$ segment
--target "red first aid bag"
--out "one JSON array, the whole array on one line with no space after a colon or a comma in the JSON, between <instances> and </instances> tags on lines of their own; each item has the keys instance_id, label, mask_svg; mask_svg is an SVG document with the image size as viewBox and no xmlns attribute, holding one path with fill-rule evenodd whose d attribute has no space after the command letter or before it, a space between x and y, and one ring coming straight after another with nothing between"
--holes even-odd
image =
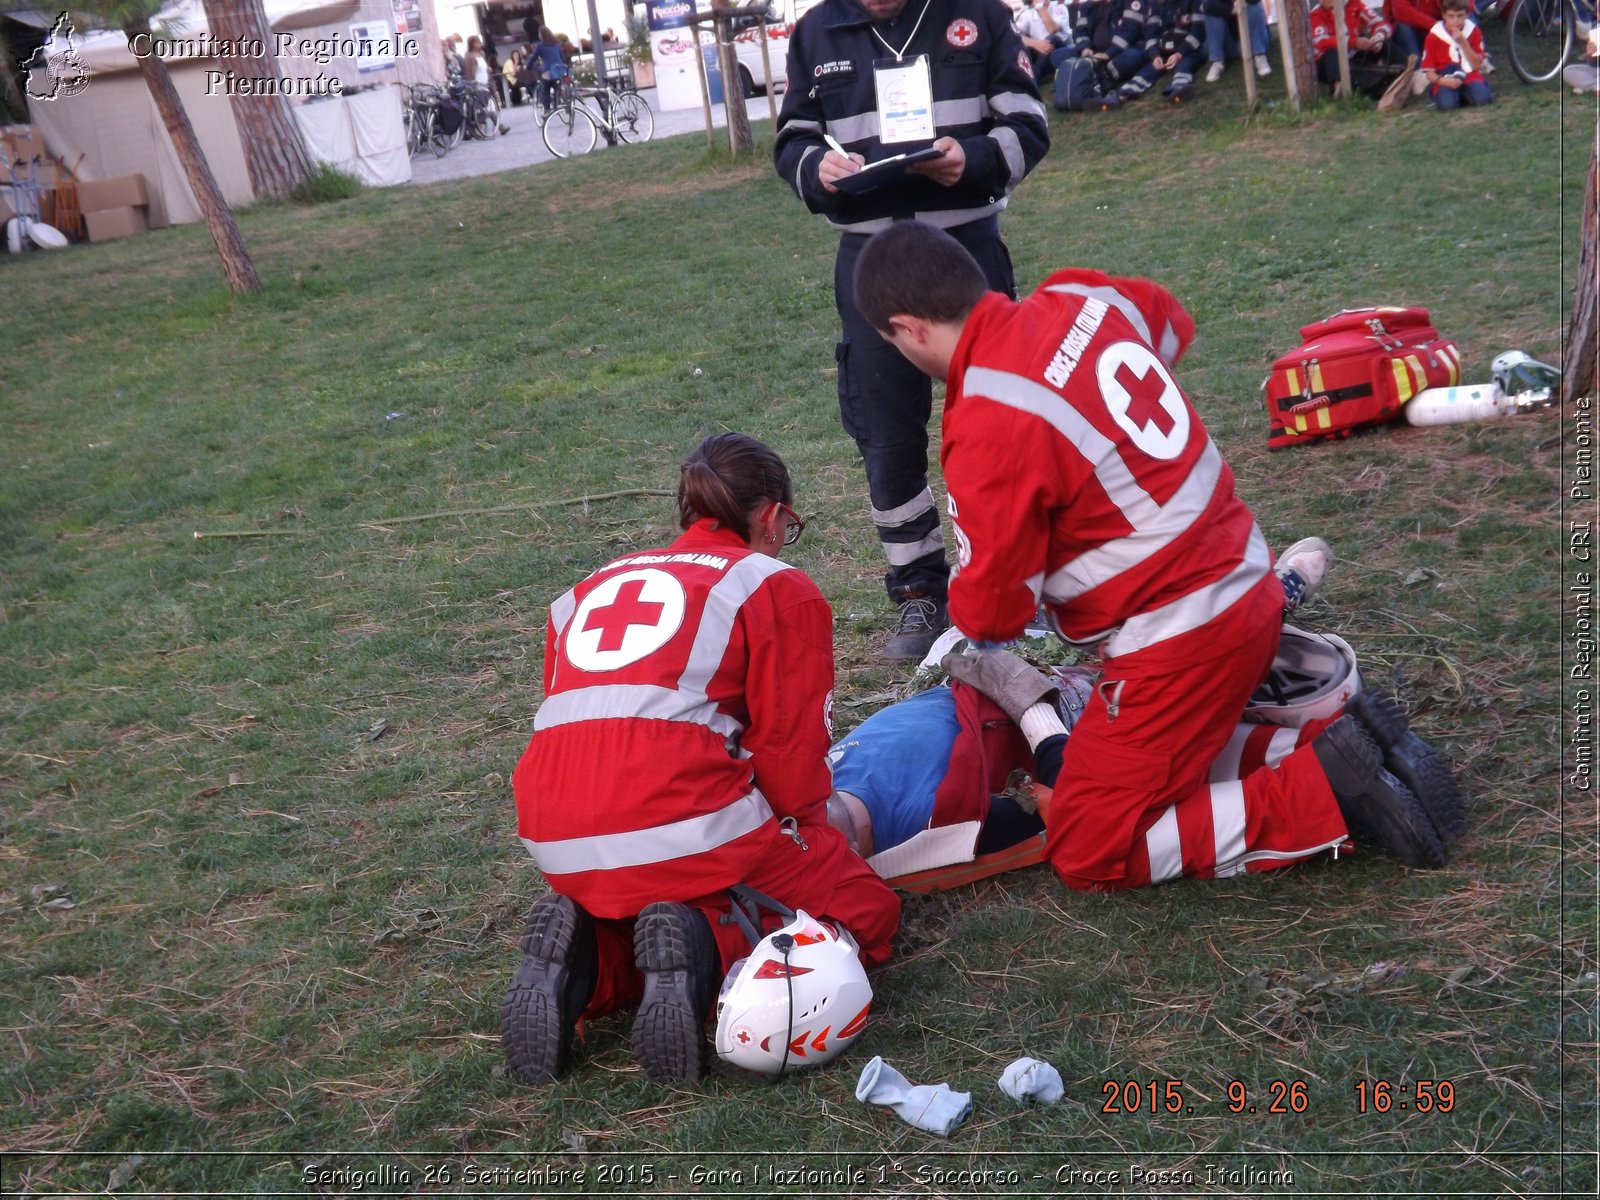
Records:
<instances>
[{"instance_id":1,"label":"red first aid bag","mask_svg":"<svg viewBox=\"0 0 1600 1200\"><path fill-rule=\"evenodd\" d=\"M1356 429L1396 421L1405 403L1425 388L1456 385L1460 380L1460 353L1454 342L1439 335L1426 308L1383 307L1348 310L1301 328L1302 345L1276 359L1264 389L1269 420L1269 448L1279 448L1323 438L1344 438Z\"/></svg>"}]
</instances>

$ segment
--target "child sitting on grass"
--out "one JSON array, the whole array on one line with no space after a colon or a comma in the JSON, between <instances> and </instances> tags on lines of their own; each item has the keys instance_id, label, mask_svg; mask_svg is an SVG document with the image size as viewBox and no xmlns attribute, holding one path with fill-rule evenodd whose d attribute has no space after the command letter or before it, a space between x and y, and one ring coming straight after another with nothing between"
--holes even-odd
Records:
<instances>
[{"instance_id":1,"label":"child sitting on grass","mask_svg":"<svg viewBox=\"0 0 1600 1200\"><path fill-rule=\"evenodd\" d=\"M1424 43L1421 67L1427 78L1433 103L1440 110L1455 109L1461 105L1480 106L1490 104L1494 98L1483 74L1485 53L1480 28L1468 16L1469 0L1442 0L1442 17L1429 32Z\"/></svg>"}]
</instances>

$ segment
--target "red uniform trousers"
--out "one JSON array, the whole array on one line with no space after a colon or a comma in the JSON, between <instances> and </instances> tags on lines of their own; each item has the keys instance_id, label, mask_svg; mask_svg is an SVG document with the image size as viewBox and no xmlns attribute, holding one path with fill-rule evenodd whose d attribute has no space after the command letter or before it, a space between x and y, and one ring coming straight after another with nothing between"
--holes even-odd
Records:
<instances>
[{"instance_id":1,"label":"red uniform trousers","mask_svg":"<svg viewBox=\"0 0 1600 1200\"><path fill-rule=\"evenodd\" d=\"M1326 724L1302 730L1298 747L1275 765L1264 763L1241 780L1211 782L1213 766L1229 747L1248 698L1271 666L1281 624L1281 591L1264 585L1208 626L1149 648L1105 660L1103 678L1068 740L1047 821L1046 856L1066 886L1085 891L1122 890L1182 876L1202 878L1280 866L1341 844L1349 836L1335 799L1308 740Z\"/></svg>"},{"instance_id":2,"label":"red uniform trousers","mask_svg":"<svg viewBox=\"0 0 1600 1200\"><path fill-rule=\"evenodd\" d=\"M899 923L900 899L848 845L841 833L825 824L800 826L798 831L806 849L784 834L775 834L771 848L742 883L794 909L842 924L858 944L863 964L870 968L888 960L891 938ZM583 1016L589 1018L636 1005L642 997L643 977L634 964L633 919L595 920L598 962L597 984ZM717 939L722 976L752 949L738 924L721 922L732 910L727 891L683 901L704 913ZM763 934L786 924L774 914L765 914Z\"/></svg>"}]
</instances>

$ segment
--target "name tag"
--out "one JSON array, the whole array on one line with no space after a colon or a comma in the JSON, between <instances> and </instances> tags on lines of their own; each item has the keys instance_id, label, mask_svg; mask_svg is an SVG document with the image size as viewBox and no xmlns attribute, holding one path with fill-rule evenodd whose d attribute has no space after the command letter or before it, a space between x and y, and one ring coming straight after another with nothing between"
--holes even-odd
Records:
<instances>
[{"instance_id":1,"label":"name tag","mask_svg":"<svg viewBox=\"0 0 1600 1200\"><path fill-rule=\"evenodd\" d=\"M874 62L874 75L879 123L879 141L886 144L933 140L936 135L933 110L929 61L925 54L903 60L881 59Z\"/></svg>"}]
</instances>

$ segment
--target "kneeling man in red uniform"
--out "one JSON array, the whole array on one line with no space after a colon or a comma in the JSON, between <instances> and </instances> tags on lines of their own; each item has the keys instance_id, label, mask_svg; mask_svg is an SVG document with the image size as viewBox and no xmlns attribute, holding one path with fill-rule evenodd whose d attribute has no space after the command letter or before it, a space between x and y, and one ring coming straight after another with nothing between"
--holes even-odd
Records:
<instances>
[{"instance_id":1,"label":"kneeling man in red uniform","mask_svg":"<svg viewBox=\"0 0 1600 1200\"><path fill-rule=\"evenodd\" d=\"M857 262L855 285L859 311L912 362L947 385L940 452L958 557L949 592L949 619L980 648L976 663L952 671L995 696L1006 689L1004 657L980 649L1015 639L1041 607L1067 642L1098 646L1103 674L1066 748L1046 829L1046 856L1067 886L1091 892L1135 887L1179 875L1199 877L1263 869L1343 846L1351 835L1419 868L1444 864L1443 840L1460 824L1462 800L1447 772L1419 769L1415 740L1392 705L1353 705L1277 764L1224 784L1207 779L1278 647L1284 597L1267 544L1198 415L1170 373L1195 333L1191 317L1166 290L1147 280L1117 278L1088 270L1060 270L1021 303L987 290L983 275L960 245L937 229L908 220L874 235Z\"/></svg>"}]
</instances>

